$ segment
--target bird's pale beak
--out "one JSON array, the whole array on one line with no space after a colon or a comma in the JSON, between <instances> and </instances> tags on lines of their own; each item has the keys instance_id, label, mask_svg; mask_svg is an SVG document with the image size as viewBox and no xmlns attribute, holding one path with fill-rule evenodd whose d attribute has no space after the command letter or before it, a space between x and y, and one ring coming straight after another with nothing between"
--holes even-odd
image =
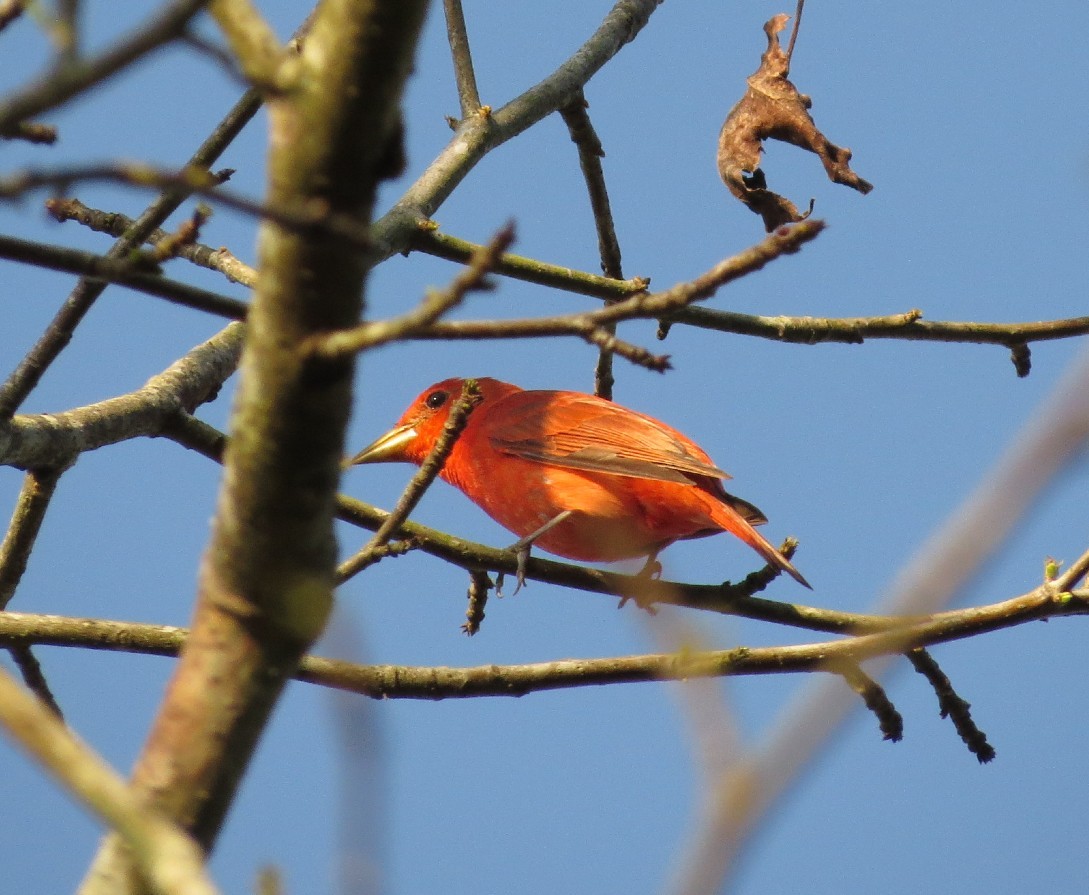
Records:
<instances>
[{"instance_id":1,"label":"bird's pale beak","mask_svg":"<svg viewBox=\"0 0 1089 895\"><path fill-rule=\"evenodd\" d=\"M405 460L404 450L417 436L417 430L412 425L402 425L391 430L345 462L345 467L369 463L397 461Z\"/></svg>"}]
</instances>

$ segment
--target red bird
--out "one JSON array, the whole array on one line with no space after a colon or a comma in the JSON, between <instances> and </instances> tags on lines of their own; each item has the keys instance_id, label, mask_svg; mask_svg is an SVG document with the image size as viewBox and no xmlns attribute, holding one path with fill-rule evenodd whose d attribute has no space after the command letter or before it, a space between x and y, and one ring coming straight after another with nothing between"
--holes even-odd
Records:
<instances>
[{"instance_id":1,"label":"red bird","mask_svg":"<svg viewBox=\"0 0 1089 895\"><path fill-rule=\"evenodd\" d=\"M591 395L565 391L527 390L491 378L476 379L482 396L439 474L521 539L518 546L536 544L548 552L577 561L604 562L647 556L650 568L658 552L677 540L703 537L728 531L750 546L768 562L809 588L806 578L753 527L768 521L755 506L726 492L721 481L730 478L689 438L658 420ZM463 380L451 378L431 386L414 400L394 428L352 458L350 464L393 461L421 464L433 448L462 389Z\"/></svg>"}]
</instances>

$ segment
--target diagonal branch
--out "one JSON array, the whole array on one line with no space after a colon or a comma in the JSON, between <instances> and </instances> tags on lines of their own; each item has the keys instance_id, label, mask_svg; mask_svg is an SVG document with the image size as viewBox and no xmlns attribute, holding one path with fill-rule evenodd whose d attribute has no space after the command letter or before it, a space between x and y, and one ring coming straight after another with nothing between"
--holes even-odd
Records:
<instances>
[{"instance_id":1,"label":"diagonal branch","mask_svg":"<svg viewBox=\"0 0 1089 895\"><path fill-rule=\"evenodd\" d=\"M143 804L116 771L79 739L48 709L27 693L4 671L0 668L0 723L29 754L43 765L73 794L117 831L129 845L140 868L159 895L216 895L217 891L204 871L202 850L184 832L157 812Z\"/></svg>"},{"instance_id":2,"label":"diagonal branch","mask_svg":"<svg viewBox=\"0 0 1089 895\"><path fill-rule=\"evenodd\" d=\"M574 95L612 58L643 29L662 0L618 0L593 35L565 62L545 79L490 115L473 115L461 122L452 140L421 176L374 226L375 263L407 249L417 225L430 218L474 167L488 152L518 135L571 101Z\"/></svg>"},{"instance_id":3,"label":"diagonal branch","mask_svg":"<svg viewBox=\"0 0 1089 895\"><path fill-rule=\"evenodd\" d=\"M586 183L597 233L602 272L607 278L623 280L620 246L616 234L601 161L606 154L589 118L588 104L581 88L573 101L559 111L578 150L580 165ZM611 401L614 382L611 350L602 346L595 369L595 394ZM607 334L615 337L615 322L606 327Z\"/></svg>"},{"instance_id":4,"label":"diagonal branch","mask_svg":"<svg viewBox=\"0 0 1089 895\"><path fill-rule=\"evenodd\" d=\"M342 583L376 562L381 556L383 550L417 505L440 472L468 421L472 412L482 399L476 380L470 379L463 384L462 393L452 409L440 435L431 451L414 475L392 511L361 551L341 564L337 570L337 582Z\"/></svg>"}]
</instances>

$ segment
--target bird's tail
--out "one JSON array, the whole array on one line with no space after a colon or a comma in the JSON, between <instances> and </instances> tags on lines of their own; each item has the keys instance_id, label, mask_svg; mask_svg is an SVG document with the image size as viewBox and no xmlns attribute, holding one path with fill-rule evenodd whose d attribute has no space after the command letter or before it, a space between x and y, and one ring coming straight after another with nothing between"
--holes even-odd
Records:
<instances>
[{"instance_id":1,"label":"bird's tail","mask_svg":"<svg viewBox=\"0 0 1089 895\"><path fill-rule=\"evenodd\" d=\"M716 502L713 513L716 522L729 532L750 546L770 564L784 571L806 588L813 588L791 562L754 528L753 524L730 502ZM766 521L757 509L756 515L761 522ZM731 495L727 496L732 500L737 500Z\"/></svg>"}]
</instances>

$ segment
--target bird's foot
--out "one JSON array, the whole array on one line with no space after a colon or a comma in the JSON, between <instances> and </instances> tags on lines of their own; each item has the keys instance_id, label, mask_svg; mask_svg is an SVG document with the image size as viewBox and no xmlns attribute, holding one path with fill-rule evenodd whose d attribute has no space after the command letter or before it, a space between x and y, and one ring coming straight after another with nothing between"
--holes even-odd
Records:
<instances>
[{"instance_id":1,"label":"bird's foot","mask_svg":"<svg viewBox=\"0 0 1089 895\"><path fill-rule=\"evenodd\" d=\"M649 555L644 565L634 577L635 581L635 586L632 593L621 595L618 608L623 608L629 600L634 600L637 606L651 614L656 613L648 594L643 593L641 585L642 581L655 581L661 578L663 567L657 559L657 552Z\"/></svg>"},{"instance_id":2,"label":"bird's foot","mask_svg":"<svg viewBox=\"0 0 1089 895\"><path fill-rule=\"evenodd\" d=\"M527 566L532 546L535 541L567 518L572 515L573 510L564 510L548 521L538 529L514 543L509 549L516 554L516 580L515 595L526 584L526 578ZM500 571L497 575L496 584L496 594L500 597L504 577L504 573Z\"/></svg>"},{"instance_id":3,"label":"bird's foot","mask_svg":"<svg viewBox=\"0 0 1089 895\"><path fill-rule=\"evenodd\" d=\"M516 594L526 585L526 574L528 561L530 557L532 544L526 543L526 539L521 539L508 549L515 554L516 562L516 585L512 595ZM503 590L505 578L505 572L499 570L496 575L495 586L496 596L500 598L504 597Z\"/></svg>"}]
</instances>

